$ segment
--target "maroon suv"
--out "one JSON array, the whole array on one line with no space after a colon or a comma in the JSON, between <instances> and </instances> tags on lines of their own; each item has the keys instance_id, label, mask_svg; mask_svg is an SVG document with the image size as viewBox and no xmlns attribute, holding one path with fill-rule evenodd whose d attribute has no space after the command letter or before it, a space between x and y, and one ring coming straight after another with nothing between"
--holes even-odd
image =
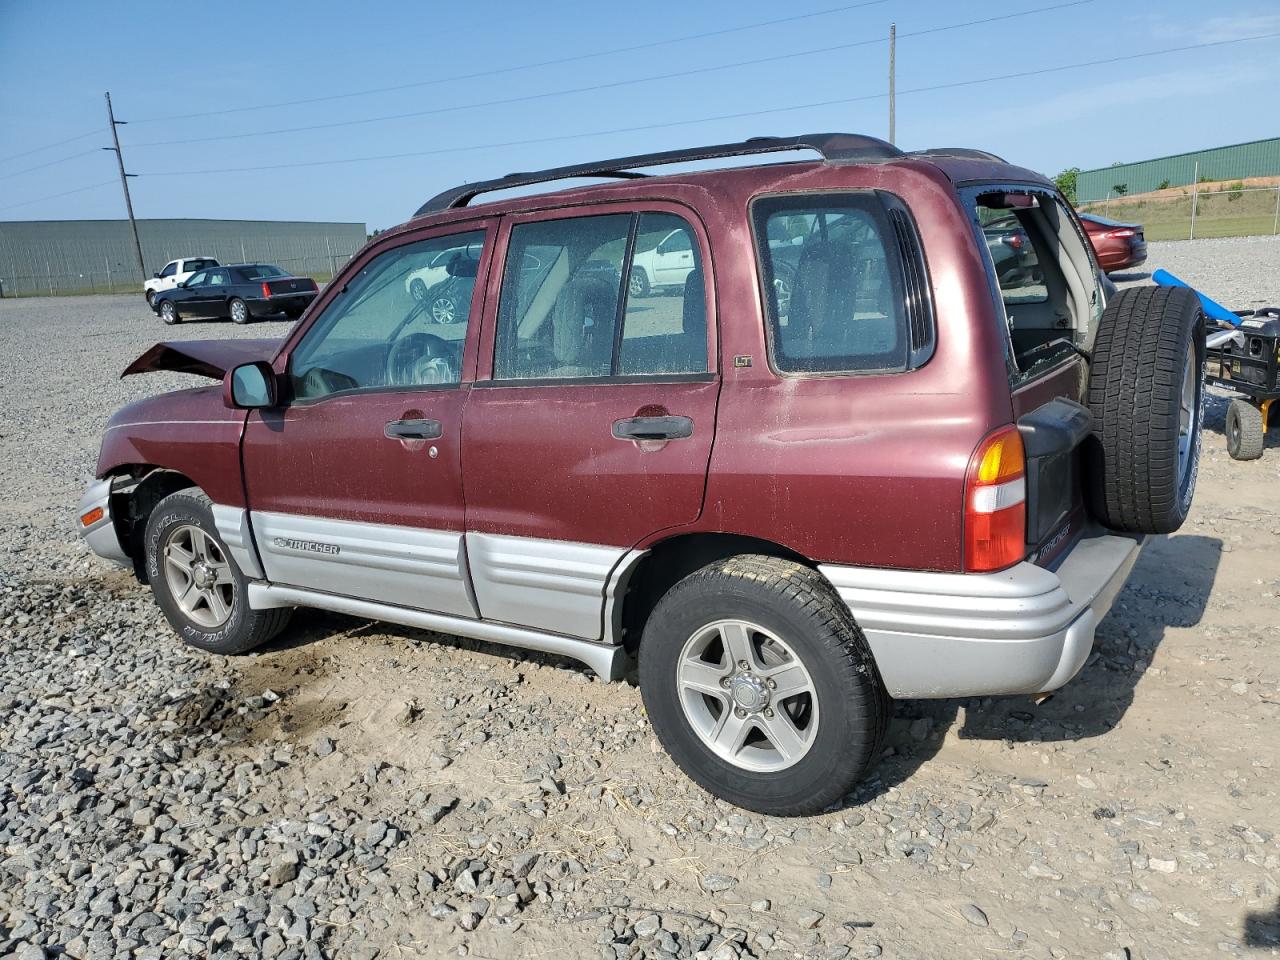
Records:
<instances>
[{"instance_id":1,"label":"maroon suv","mask_svg":"<svg viewBox=\"0 0 1280 960\"><path fill-rule=\"evenodd\" d=\"M1048 692L1076 675L1147 534L1177 529L1190 506L1199 455L1203 354L1199 305L1189 290L1149 287L1107 296L1079 223L1050 181L977 150L902 151L867 136L824 134L641 155L470 184L434 197L407 224L378 236L343 269L284 340L158 344L125 371L187 370L222 382L138 401L112 417L77 526L97 553L133 567L184 640L216 654L245 652L275 636L302 605L566 655L613 679L637 655L641 690L656 733L689 776L734 804L778 814L813 812L840 800L879 755L892 699ZM820 159L649 177L636 171L660 164L805 148ZM459 308L452 323L439 324L405 282L449 249L445 272ZM983 224L1016 220L1037 268L997 275ZM474 205L479 194L584 175L623 181ZM656 274L646 286L628 283L639 261Z\"/></svg>"}]
</instances>

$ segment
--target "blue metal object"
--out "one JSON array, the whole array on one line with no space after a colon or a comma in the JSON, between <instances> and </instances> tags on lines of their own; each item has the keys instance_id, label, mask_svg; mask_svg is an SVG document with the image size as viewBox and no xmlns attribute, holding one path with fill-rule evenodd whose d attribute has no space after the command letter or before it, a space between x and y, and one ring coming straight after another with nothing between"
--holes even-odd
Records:
<instances>
[{"instance_id":1,"label":"blue metal object","mask_svg":"<svg viewBox=\"0 0 1280 960\"><path fill-rule=\"evenodd\" d=\"M1233 326L1238 326L1241 318L1232 311L1223 306L1164 269L1157 269L1152 275L1152 280L1158 285L1180 287L1184 287L1192 290L1200 300L1206 316L1224 322Z\"/></svg>"}]
</instances>

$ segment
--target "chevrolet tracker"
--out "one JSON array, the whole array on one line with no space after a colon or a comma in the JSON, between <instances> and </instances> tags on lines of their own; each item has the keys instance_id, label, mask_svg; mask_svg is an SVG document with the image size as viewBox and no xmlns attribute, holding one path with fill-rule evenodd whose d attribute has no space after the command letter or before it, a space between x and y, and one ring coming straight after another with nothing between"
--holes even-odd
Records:
<instances>
[{"instance_id":1,"label":"chevrolet tracker","mask_svg":"<svg viewBox=\"0 0 1280 960\"><path fill-rule=\"evenodd\" d=\"M183 640L217 655L250 651L283 630L294 607L313 607L564 655L614 679L637 657L640 691L657 736L689 777L733 804L772 814L810 814L840 801L878 758L893 699L1045 693L1070 681L1088 657L1095 633L1150 535L1178 529L1190 508L1199 459L1204 357L1203 315L1192 291L1151 287L1116 292L1104 279L1079 221L1049 180L975 149L902 150L867 136L819 133L627 157L467 184L430 199L408 223L376 237L333 279L283 341L174 342L155 346L125 371L183 370L221 382L143 399L112 416L77 526L96 553L133 567ZM659 165L796 150L819 158L649 177L639 171ZM583 176L619 181L475 205L480 194ZM1016 266L997 267L991 231L1020 238ZM452 308L446 322L431 309L447 292ZM428 270L435 297L412 293Z\"/></svg>"}]
</instances>

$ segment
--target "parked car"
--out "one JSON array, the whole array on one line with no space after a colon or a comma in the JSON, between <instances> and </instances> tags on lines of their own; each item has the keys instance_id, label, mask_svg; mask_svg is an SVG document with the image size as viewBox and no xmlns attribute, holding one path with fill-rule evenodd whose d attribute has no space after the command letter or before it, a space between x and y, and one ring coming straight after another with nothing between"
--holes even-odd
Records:
<instances>
[{"instance_id":1,"label":"parked car","mask_svg":"<svg viewBox=\"0 0 1280 960\"><path fill-rule=\"evenodd\" d=\"M1000 216L983 226L983 232L995 269L997 278L1003 287L1013 286L1023 282L1034 274L1036 266L1035 252L1023 228L1013 215Z\"/></svg>"},{"instance_id":2,"label":"parked car","mask_svg":"<svg viewBox=\"0 0 1280 960\"><path fill-rule=\"evenodd\" d=\"M413 299L420 302L426 300L428 291L448 278L448 263L460 255L476 261L480 252L479 248L468 249L464 247L449 247L436 255L428 265L407 274L404 280L405 288Z\"/></svg>"},{"instance_id":3,"label":"parked car","mask_svg":"<svg viewBox=\"0 0 1280 960\"><path fill-rule=\"evenodd\" d=\"M1144 263L1147 258L1147 245L1142 224L1120 222L1092 214L1080 212L1078 216L1093 247L1099 265L1105 273L1111 273L1134 268Z\"/></svg>"},{"instance_id":4,"label":"parked car","mask_svg":"<svg viewBox=\"0 0 1280 960\"><path fill-rule=\"evenodd\" d=\"M312 607L568 656L613 679L637 656L640 689L655 734L688 776L727 801L769 814L811 814L841 800L880 757L893 699L1039 694L1065 685L1089 658L1094 636L1149 535L1178 529L1192 503L1199 453L1204 344L1198 299L1188 289L1144 287L1107 295L1079 224L1052 181L977 150L903 152L872 137L822 133L636 156L465 184L429 200L408 223L379 235L350 261L283 341L177 341L155 345L124 371L197 371L219 382L144 399L112 415L76 525L96 553L133 567L183 641L217 655L250 651L284 629L295 606ZM648 177L471 205L489 191L661 165L803 148L819 159ZM1043 298L1006 301L980 224L1009 215L1039 253ZM402 282L449 249L475 249L474 272L453 324L434 324ZM686 233L693 259L678 300L635 297L636 237ZM785 310L774 282L785 253L793 278Z\"/></svg>"},{"instance_id":5,"label":"parked car","mask_svg":"<svg viewBox=\"0 0 1280 960\"><path fill-rule=\"evenodd\" d=\"M220 265L216 259L209 257L191 257L170 261L158 272L144 282L144 295L148 305L152 305L156 293L174 288L180 283L187 280L198 271Z\"/></svg>"},{"instance_id":6,"label":"parked car","mask_svg":"<svg viewBox=\"0 0 1280 960\"><path fill-rule=\"evenodd\" d=\"M152 299L152 309L169 325L191 317L217 318L228 317L237 324L244 324L252 319L283 313L293 319L298 318L318 294L318 286L312 278L291 276L276 266L265 264L236 264L200 270L171 290L160 291Z\"/></svg>"}]
</instances>

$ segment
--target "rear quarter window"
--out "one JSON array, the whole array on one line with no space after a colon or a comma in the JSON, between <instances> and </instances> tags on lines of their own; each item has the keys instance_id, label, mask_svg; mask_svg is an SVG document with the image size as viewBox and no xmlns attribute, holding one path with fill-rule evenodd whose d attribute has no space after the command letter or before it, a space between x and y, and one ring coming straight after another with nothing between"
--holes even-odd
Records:
<instances>
[{"instance_id":1,"label":"rear quarter window","mask_svg":"<svg viewBox=\"0 0 1280 960\"><path fill-rule=\"evenodd\" d=\"M795 195L759 198L753 205L755 236L765 281L767 322L772 363L779 372L789 374L848 374L900 372L918 364L922 329L912 321L911 308L924 309L923 264L906 260L919 258L918 244L903 250L903 223L894 222L879 195L870 193Z\"/></svg>"}]
</instances>

